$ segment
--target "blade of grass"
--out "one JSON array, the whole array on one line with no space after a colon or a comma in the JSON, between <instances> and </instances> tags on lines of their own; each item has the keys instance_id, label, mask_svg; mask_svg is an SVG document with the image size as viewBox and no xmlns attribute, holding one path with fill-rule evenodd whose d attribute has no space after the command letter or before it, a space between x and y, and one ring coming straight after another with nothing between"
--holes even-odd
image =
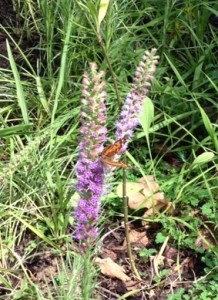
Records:
<instances>
[{"instance_id":1,"label":"blade of grass","mask_svg":"<svg viewBox=\"0 0 218 300\"><path fill-rule=\"evenodd\" d=\"M60 96L64 81L67 62L68 46L69 48L70 37L72 26L73 23L71 18L69 18L66 35L64 43L62 55L61 60L61 64L59 73L59 77L58 84L55 96L54 104L52 114L51 123L53 123L57 109Z\"/></svg>"},{"instance_id":2,"label":"blade of grass","mask_svg":"<svg viewBox=\"0 0 218 300\"><path fill-rule=\"evenodd\" d=\"M9 214L15 218L16 219L17 219L25 226L34 233L41 239L46 243L48 244L54 248L58 250L62 251L57 245L45 236L43 232L37 229L30 224L22 218L17 215L18 214L11 212L13 211L9 211Z\"/></svg>"},{"instance_id":3,"label":"blade of grass","mask_svg":"<svg viewBox=\"0 0 218 300\"><path fill-rule=\"evenodd\" d=\"M214 128L213 127L213 126L210 120L204 110L196 100L196 103L199 108L202 118L204 125L212 141L217 152L218 154L218 139Z\"/></svg>"},{"instance_id":4,"label":"blade of grass","mask_svg":"<svg viewBox=\"0 0 218 300\"><path fill-rule=\"evenodd\" d=\"M13 56L8 40L6 40L6 43L9 60L13 74L15 80L17 95L18 103L21 109L21 111L24 123L28 125L29 125L29 120L27 107L23 89L21 82L19 73L16 66Z\"/></svg>"},{"instance_id":5,"label":"blade of grass","mask_svg":"<svg viewBox=\"0 0 218 300\"><path fill-rule=\"evenodd\" d=\"M0 137L13 136L17 134L27 134L28 131L27 130L31 127L28 125L15 125L12 127L0 129Z\"/></svg>"},{"instance_id":6,"label":"blade of grass","mask_svg":"<svg viewBox=\"0 0 218 300\"><path fill-rule=\"evenodd\" d=\"M147 140L148 146L149 144L149 132L151 124L154 118L154 106L150 98L146 97L146 98L143 105L142 110L139 116L139 121L144 131Z\"/></svg>"}]
</instances>

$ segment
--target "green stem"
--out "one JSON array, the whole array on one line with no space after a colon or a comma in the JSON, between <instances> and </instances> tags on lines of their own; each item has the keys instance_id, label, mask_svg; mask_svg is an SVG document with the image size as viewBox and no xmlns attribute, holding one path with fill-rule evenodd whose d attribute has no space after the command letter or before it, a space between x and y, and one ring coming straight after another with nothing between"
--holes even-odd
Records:
<instances>
[{"instance_id":1,"label":"green stem","mask_svg":"<svg viewBox=\"0 0 218 300\"><path fill-rule=\"evenodd\" d=\"M121 102L118 90L118 87L116 77L111 64L104 45L99 31L96 29L92 22L89 18L84 8L83 8L77 0L77 4L83 12L88 22L94 33L101 48L103 52L104 57L107 63L109 70L111 74L113 83L116 96L119 108L121 107Z\"/></svg>"},{"instance_id":2,"label":"green stem","mask_svg":"<svg viewBox=\"0 0 218 300\"><path fill-rule=\"evenodd\" d=\"M102 41L102 39L99 33L95 32L98 42L101 48L102 48L103 54L107 63L109 70L111 74L113 83L116 96L119 108L121 107L121 100L119 95L117 82L116 77L111 64L108 56L106 50Z\"/></svg>"},{"instance_id":3,"label":"green stem","mask_svg":"<svg viewBox=\"0 0 218 300\"><path fill-rule=\"evenodd\" d=\"M124 167L123 169L123 192L122 190L123 195L124 211L124 220L125 234L127 245L127 251L130 262L130 266L133 273L140 281L141 279L141 278L138 272L133 258L131 246L129 234L128 223L128 198L126 194L126 171Z\"/></svg>"},{"instance_id":4,"label":"green stem","mask_svg":"<svg viewBox=\"0 0 218 300\"><path fill-rule=\"evenodd\" d=\"M91 283L93 279L92 276L92 268L90 251L88 250L87 250L84 257L84 265L83 274L81 278L81 289L82 299L85 300L89 300L91 295L92 289L92 285Z\"/></svg>"}]
</instances>

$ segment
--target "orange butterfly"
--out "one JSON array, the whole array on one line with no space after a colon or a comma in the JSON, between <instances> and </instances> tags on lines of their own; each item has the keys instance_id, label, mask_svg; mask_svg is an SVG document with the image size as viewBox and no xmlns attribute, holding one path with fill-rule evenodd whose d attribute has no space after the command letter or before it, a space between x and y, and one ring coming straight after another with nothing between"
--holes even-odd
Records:
<instances>
[{"instance_id":1,"label":"orange butterfly","mask_svg":"<svg viewBox=\"0 0 218 300\"><path fill-rule=\"evenodd\" d=\"M122 168L126 168L129 166L126 164L121 162L117 162L110 159L119 152L122 147L124 142L126 141L126 137L123 138L118 140L113 144L111 144L105 147L101 153L100 156L102 157L102 161L106 164L112 166L120 167Z\"/></svg>"}]
</instances>

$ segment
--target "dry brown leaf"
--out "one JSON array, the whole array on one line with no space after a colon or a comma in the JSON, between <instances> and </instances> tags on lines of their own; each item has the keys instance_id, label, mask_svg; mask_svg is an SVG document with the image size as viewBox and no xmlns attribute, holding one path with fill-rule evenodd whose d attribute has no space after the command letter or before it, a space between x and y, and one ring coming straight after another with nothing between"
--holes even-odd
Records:
<instances>
[{"instance_id":1,"label":"dry brown leaf","mask_svg":"<svg viewBox=\"0 0 218 300\"><path fill-rule=\"evenodd\" d=\"M145 212L146 213L142 216L146 218L147 217L153 215L158 212L162 209L166 207L169 203L167 199L165 197L164 199L164 194L162 193L157 193L154 195L152 206Z\"/></svg>"},{"instance_id":2,"label":"dry brown leaf","mask_svg":"<svg viewBox=\"0 0 218 300\"><path fill-rule=\"evenodd\" d=\"M131 281L127 281L125 284L125 288L126 287L128 291L133 291L131 290L139 289L141 286L141 282L137 281L135 281L129 280Z\"/></svg>"},{"instance_id":3,"label":"dry brown leaf","mask_svg":"<svg viewBox=\"0 0 218 300\"><path fill-rule=\"evenodd\" d=\"M129 233L130 243L134 243L140 245L144 247L145 245L146 247L149 241L145 233L146 232L139 232L135 230L131 230ZM127 243L126 240L125 238L123 246L126 246Z\"/></svg>"},{"instance_id":4,"label":"dry brown leaf","mask_svg":"<svg viewBox=\"0 0 218 300\"><path fill-rule=\"evenodd\" d=\"M97 257L95 261L99 266L102 274L112 278L117 278L124 282L131 280L130 277L125 274L125 272L124 268L120 266L116 263L110 258L108 258L102 259Z\"/></svg>"},{"instance_id":5,"label":"dry brown leaf","mask_svg":"<svg viewBox=\"0 0 218 300\"><path fill-rule=\"evenodd\" d=\"M215 246L216 244L216 243L210 232L205 229L203 229L199 231L198 236L195 242L196 247L201 247L206 250L211 248Z\"/></svg>"},{"instance_id":6,"label":"dry brown leaf","mask_svg":"<svg viewBox=\"0 0 218 300\"><path fill-rule=\"evenodd\" d=\"M144 189L144 185L143 183L135 182L127 182L126 185L126 191L128 196L134 195L134 194L143 190ZM117 186L117 194L120 198L122 197L122 193L123 189L122 182Z\"/></svg>"},{"instance_id":7,"label":"dry brown leaf","mask_svg":"<svg viewBox=\"0 0 218 300\"><path fill-rule=\"evenodd\" d=\"M158 183L156 183L153 176L149 175L148 176L140 178L137 182L127 182L126 185L126 190L128 198L128 205L131 209L135 210L138 209L146 208L147 210L143 216L145 218L157 213L164 208L165 208L169 205L169 201L165 198L163 193L159 192L158 193L159 187ZM118 196L122 197L122 183L120 183L117 188L117 192Z\"/></svg>"},{"instance_id":8,"label":"dry brown leaf","mask_svg":"<svg viewBox=\"0 0 218 300\"><path fill-rule=\"evenodd\" d=\"M116 260L117 258L117 254L113 251L111 249L103 248L101 252L102 252L101 255L103 258L109 258L109 256L112 260Z\"/></svg>"},{"instance_id":9,"label":"dry brown leaf","mask_svg":"<svg viewBox=\"0 0 218 300\"><path fill-rule=\"evenodd\" d=\"M159 186L157 182L155 182L154 177L152 175L148 175L144 177L141 177L138 182L143 184L145 189L152 191L154 193L158 191L159 190Z\"/></svg>"},{"instance_id":10,"label":"dry brown leaf","mask_svg":"<svg viewBox=\"0 0 218 300\"><path fill-rule=\"evenodd\" d=\"M126 189L129 200L128 204L131 209L149 208L153 206L153 199L155 198L154 193L158 192L159 186L154 180L153 176L149 175L148 176L140 178L137 182L127 182L126 185ZM122 183L120 183L117 188L117 192L118 196L122 197Z\"/></svg>"},{"instance_id":11,"label":"dry brown leaf","mask_svg":"<svg viewBox=\"0 0 218 300\"><path fill-rule=\"evenodd\" d=\"M167 245L163 253L163 255L167 258L169 258L175 261L176 261L178 253L178 249L175 248L168 245Z\"/></svg>"}]
</instances>

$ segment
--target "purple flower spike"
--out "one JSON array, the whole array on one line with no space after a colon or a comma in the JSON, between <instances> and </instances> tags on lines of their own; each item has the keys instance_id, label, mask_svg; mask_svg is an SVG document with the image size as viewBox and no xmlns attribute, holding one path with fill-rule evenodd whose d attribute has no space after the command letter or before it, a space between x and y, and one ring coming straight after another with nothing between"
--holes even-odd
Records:
<instances>
[{"instance_id":1,"label":"purple flower spike","mask_svg":"<svg viewBox=\"0 0 218 300\"><path fill-rule=\"evenodd\" d=\"M104 171L102 163L99 156L103 149L103 144L106 139L107 130L105 126L106 124L106 108L104 102L106 97L106 93L104 89L105 83L103 80L104 72L97 72L97 66L95 63L91 63L89 72L86 72L83 77L82 86L82 93L83 97L81 100L82 106L80 115L81 127L80 131L79 156L78 162L76 167L77 181L76 189L80 196L80 200L74 213L76 224L74 236L80 243L82 250L86 250L92 243L96 235L95 223L98 217L100 198L103 192L103 187Z\"/></svg>"},{"instance_id":2,"label":"purple flower spike","mask_svg":"<svg viewBox=\"0 0 218 300\"><path fill-rule=\"evenodd\" d=\"M115 123L116 131L116 139L118 140L123 138L124 136L126 141L133 136L133 131L138 124L138 115L140 112L145 98L151 85L150 82L152 80L154 72L155 72L159 57L155 55L156 53L156 49L152 49L151 51L145 51L144 55L142 56L142 60L139 64L136 70L131 89L127 96L124 104L121 110L118 121ZM127 141L122 149L123 152L127 146Z\"/></svg>"},{"instance_id":3,"label":"purple flower spike","mask_svg":"<svg viewBox=\"0 0 218 300\"><path fill-rule=\"evenodd\" d=\"M80 120L81 122L79 150L79 159L76 167L77 181L76 189L80 196L80 200L74 213L76 224L74 236L80 243L81 248L84 252L91 246L97 234L95 226L98 217L99 209L99 204L101 196L109 190L107 184L103 187L104 181L106 181L113 169L105 167L100 157L106 137L107 132L106 125L106 108L104 102L106 97L104 77L104 72L97 72L97 65L91 62L89 71L84 73L82 84L82 92ZM151 84L150 84L158 62L158 56L156 56L156 48L150 51L146 51L143 56L142 60L136 70L131 90L127 96L116 125L116 140L123 140L124 144L120 152L124 151L127 147L128 139L132 137L133 131L138 124L138 114L140 113L143 103ZM119 154L113 158L115 162Z\"/></svg>"}]
</instances>

